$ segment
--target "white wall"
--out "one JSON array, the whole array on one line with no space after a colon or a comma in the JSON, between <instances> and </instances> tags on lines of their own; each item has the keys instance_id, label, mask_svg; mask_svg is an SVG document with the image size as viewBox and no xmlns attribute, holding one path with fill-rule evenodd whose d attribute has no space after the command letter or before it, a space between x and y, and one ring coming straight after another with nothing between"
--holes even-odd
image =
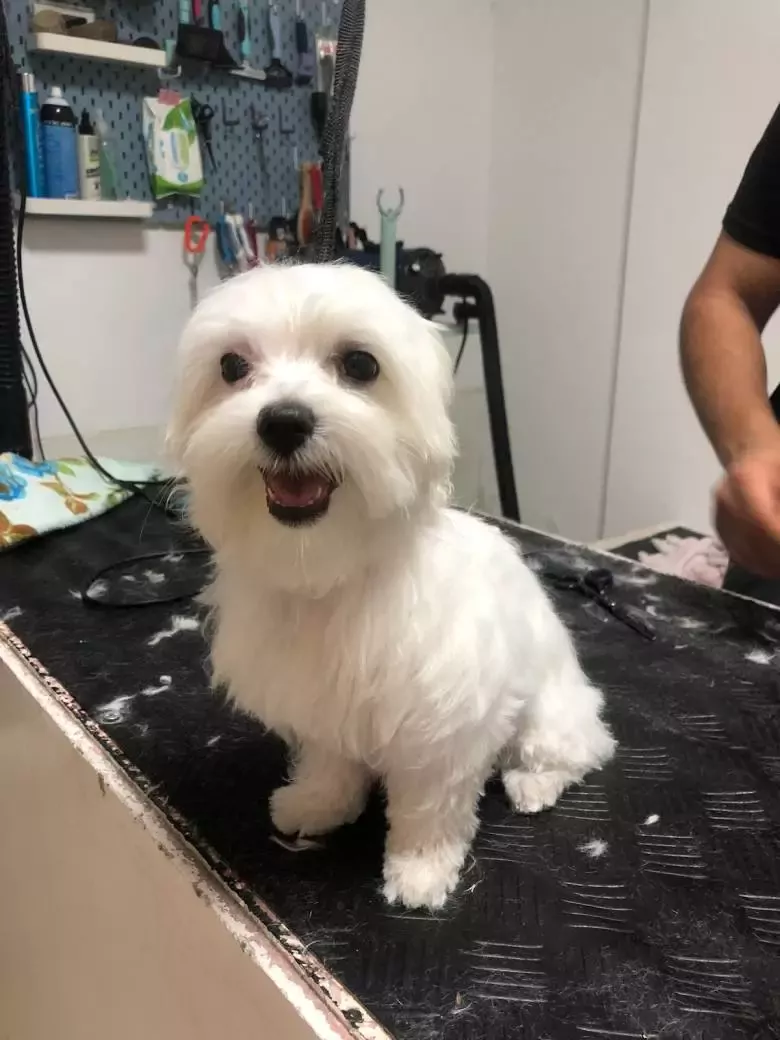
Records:
<instances>
[{"instance_id":1,"label":"white wall","mask_svg":"<svg viewBox=\"0 0 780 1040\"><path fill-rule=\"evenodd\" d=\"M716 238L722 216L750 153L779 100L780 8L774 0L652 0L638 144L634 203L631 217L624 312L605 528L608 535L672 518L697 526L708 524L710 487L719 472L713 455L698 427L682 386L677 363L677 329L682 303ZM776 326L767 338L771 380L780 379L780 340Z\"/></svg>"},{"instance_id":2,"label":"white wall","mask_svg":"<svg viewBox=\"0 0 780 1040\"><path fill-rule=\"evenodd\" d=\"M606 461L607 431L616 344L626 216L643 32L644 1L638 0L497 0L495 5L493 99L488 272L496 296L514 456L523 518L533 525L585 539L596 538Z\"/></svg>"},{"instance_id":3,"label":"white wall","mask_svg":"<svg viewBox=\"0 0 780 1040\"><path fill-rule=\"evenodd\" d=\"M354 219L368 230L370 237L379 238L376 191L383 186L388 204L396 201L398 184L405 188L406 202L397 233L409 246L429 246L442 252L449 271L485 273L487 257L492 45L491 0L367 0L366 34L352 122L352 210Z\"/></svg>"},{"instance_id":4,"label":"white wall","mask_svg":"<svg viewBox=\"0 0 780 1040\"><path fill-rule=\"evenodd\" d=\"M137 222L31 218L26 221L24 236L24 269L26 293L37 340L49 369L83 433L91 438L96 432L136 429L159 431L167 416L175 347L189 312L189 273L182 260L182 231L147 229ZM70 430L66 420L41 377L40 422L43 439L53 446ZM201 266L198 284L203 291L218 280L213 256L210 252ZM110 450L111 437L96 445L96 450ZM155 448L147 436L141 443L144 453Z\"/></svg>"}]
</instances>

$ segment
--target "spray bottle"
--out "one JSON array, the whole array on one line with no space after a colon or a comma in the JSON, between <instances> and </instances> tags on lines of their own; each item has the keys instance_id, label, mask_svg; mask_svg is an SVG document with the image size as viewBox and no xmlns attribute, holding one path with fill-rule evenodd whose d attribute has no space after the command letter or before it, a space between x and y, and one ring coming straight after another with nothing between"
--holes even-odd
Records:
<instances>
[{"instance_id":1,"label":"spray bottle","mask_svg":"<svg viewBox=\"0 0 780 1040\"><path fill-rule=\"evenodd\" d=\"M83 200L99 200L101 196L100 161L100 144L90 120L88 112L85 108L82 112L78 130L78 162L80 195Z\"/></svg>"},{"instance_id":2,"label":"spray bottle","mask_svg":"<svg viewBox=\"0 0 780 1040\"><path fill-rule=\"evenodd\" d=\"M41 109L41 131L47 196L51 198L74 199L79 197L78 180L78 167L76 133L76 120L73 112L63 95L61 88L55 86Z\"/></svg>"},{"instance_id":3,"label":"spray bottle","mask_svg":"<svg viewBox=\"0 0 780 1040\"><path fill-rule=\"evenodd\" d=\"M32 73L21 72L21 96L20 100L24 139L26 182L27 195L34 198L45 196L45 180L41 139L40 110L35 79Z\"/></svg>"},{"instance_id":4,"label":"spray bottle","mask_svg":"<svg viewBox=\"0 0 780 1040\"><path fill-rule=\"evenodd\" d=\"M121 196L121 187L113 142L108 124L100 107L96 111L96 118L95 123L99 139L100 155L99 161L101 198L105 200L115 200Z\"/></svg>"}]
</instances>

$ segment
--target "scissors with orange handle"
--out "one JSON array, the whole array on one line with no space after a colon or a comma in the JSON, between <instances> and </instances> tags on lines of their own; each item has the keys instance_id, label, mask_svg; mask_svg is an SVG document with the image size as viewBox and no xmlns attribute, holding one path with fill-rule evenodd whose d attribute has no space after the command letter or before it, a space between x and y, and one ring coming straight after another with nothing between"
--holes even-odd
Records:
<instances>
[{"instance_id":1,"label":"scissors with orange handle","mask_svg":"<svg viewBox=\"0 0 780 1040\"><path fill-rule=\"evenodd\" d=\"M190 272L190 292L191 306L193 310L198 301L197 280L199 268L204 256L207 239L211 231L211 227L205 219L191 214L185 221L184 236L184 261Z\"/></svg>"}]
</instances>

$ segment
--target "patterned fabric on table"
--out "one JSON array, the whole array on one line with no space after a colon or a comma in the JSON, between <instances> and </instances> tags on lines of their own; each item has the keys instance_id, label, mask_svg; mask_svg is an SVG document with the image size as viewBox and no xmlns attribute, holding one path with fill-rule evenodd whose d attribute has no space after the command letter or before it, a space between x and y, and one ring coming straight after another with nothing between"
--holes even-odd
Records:
<instances>
[{"instance_id":1,"label":"patterned fabric on table","mask_svg":"<svg viewBox=\"0 0 780 1040\"><path fill-rule=\"evenodd\" d=\"M67 527L102 514L130 497L131 492L109 482L84 457L33 462L12 453L2 453L0 457L0 550L12 547L28 539ZM147 464L130 463L100 458L100 463L109 473L124 481L145 482L159 477L159 470Z\"/></svg>"}]
</instances>

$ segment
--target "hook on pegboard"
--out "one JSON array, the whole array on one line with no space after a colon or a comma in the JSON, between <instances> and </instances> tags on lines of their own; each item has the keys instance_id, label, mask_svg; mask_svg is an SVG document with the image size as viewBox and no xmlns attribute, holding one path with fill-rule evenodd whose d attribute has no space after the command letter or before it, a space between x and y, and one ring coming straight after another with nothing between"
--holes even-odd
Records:
<instances>
[{"instance_id":1,"label":"hook on pegboard","mask_svg":"<svg viewBox=\"0 0 780 1040\"><path fill-rule=\"evenodd\" d=\"M224 98L221 98L221 104L223 125L226 127L234 127L240 124L240 118L230 118L228 114L226 102Z\"/></svg>"},{"instance_id":2,"label":"hook on pegboard","mask_svg":"<svg viewBox=\"0 0 780 1040\"><path fill-rule=\"evenodd\" d=\"M182 66L179 65L174 68L173 66L156 69L157 77L161 83L182 78Z\"/></svg>"}]
</instances>

